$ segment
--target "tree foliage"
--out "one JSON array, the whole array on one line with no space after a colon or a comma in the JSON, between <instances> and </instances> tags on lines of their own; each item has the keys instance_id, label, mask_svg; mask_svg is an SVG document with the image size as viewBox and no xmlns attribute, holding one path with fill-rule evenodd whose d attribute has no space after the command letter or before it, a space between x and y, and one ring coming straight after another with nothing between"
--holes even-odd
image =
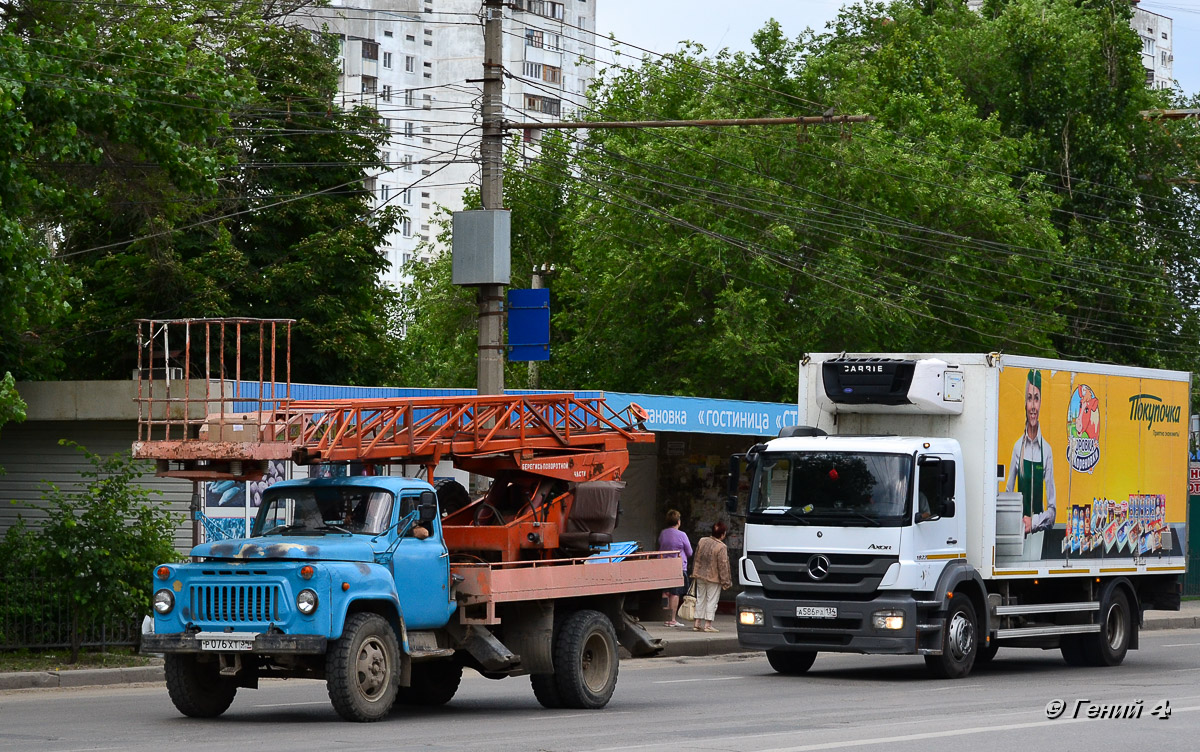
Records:
<instances>
[{"instance_id":1,"label":"tree foliage","mask_svg":"<svg viewBox=\"0 0 1200 752\"><path fill-rule=\"evenodd\" d=\"M220 316L297 318L293 379L359 383L380 380L388 371L386 311L391 295L376 280L384 262L375 250L397 221L396 211L373 212L363 171L376 166L383 133L373 110L347 111L337 105L336 41L278 22L278 17L309 4L308 0L259 0L231 5L223 0L204 0L186 5L154 3L76 5L46 0L17 0L4 6L0 50L13 74L0 81L0 126L5 156L0 191L0 260L15 259L3 283L21 294L0 297L0 368L10 368L17 378L126 378L135 359L133 319Z\"/></svg>"},{"instance_id":2,"label":"tree foliage","mask_svg":"<svg viewBox=\"0 0 1200 752\"><path fill-rule=\"evenodd\" d=\"M756 33L750 53L708 53L696 46L627 70L610 69L591 92L589 120L740 118L830 114L826 123L805 127L701 128L592 130L567 145L545 138L541 157L515 165L505 178L505 201L514 211L514 286L531 263L554 263L562 272L553 282L552 360L542 367L543 385L792 401L796 360L806 351L998 351L1189 368L1196 354L1194 258L1195 197L1190 185L1176 180L1200 154L1194 128L1144 120L1141 111L1167 104L1167 94L1146 89L1128 3L1105 0L997 0L979 14L952 0L907 1L849 5L827 32L787 38L773 21ZM420 342L445 320L448 276L435 267L406 305L420 312L409 324L408 337ZM461 364L473 342L464 337L441 361ZM842 125L834 115L873 114L870 125ZM408 383L440 383L427 370L406 372ZM524 365L509 366L508 384L522 385Z\"/></svg>"}]
</instances>

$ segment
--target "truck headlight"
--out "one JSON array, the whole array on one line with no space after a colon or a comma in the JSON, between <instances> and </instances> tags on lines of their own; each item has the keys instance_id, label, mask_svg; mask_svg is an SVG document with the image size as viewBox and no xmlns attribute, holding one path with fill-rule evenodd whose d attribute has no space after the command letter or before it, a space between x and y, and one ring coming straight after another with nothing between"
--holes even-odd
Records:
<instances>
[{"instance_id":1,"label":"truck headlight","mask_svg":"<svg viewBox=\"0 0 1200 752\"><path fill-rule=\"evenodd\" d=\"M314 590L308 589L304 589L298 593L296 600L297 608L301 614L310 615L315 612L318 606L318 597Z\"/></svg>"},{"instance_id":2,"label":"truck headlight","mask_svg":"<svg viewBox=\"0 0 1200 752\"><path fill-rule=\"evenodd\" d=\"M740 625L755 626L762 626L764 623L764 615L762 610L758 608L741 608L738 617Z\"/></svg>"},{"instance_id":3,"label":"truck headlight","mask_svg":"<svg viewBox=\"0 0 1200 752\"><path fill-rule=\"evenodd\" d=\"M901 630L904 626L905 616L903 610L883 610L872 613L872 624L875 629L882 630Z\"/></svg>"},{"instance_id":4,"label":"truck headlight","mask_svg":"<svg viewBox=\"0 0 1200 752\"><path fill-rule=\"evenodd\" d=\"M167 615L173 610L175 603L174 595L170 590L162 589L155 592L153 599L153 606L155 611L161 615Z\"/></svg>"}]
</instances>

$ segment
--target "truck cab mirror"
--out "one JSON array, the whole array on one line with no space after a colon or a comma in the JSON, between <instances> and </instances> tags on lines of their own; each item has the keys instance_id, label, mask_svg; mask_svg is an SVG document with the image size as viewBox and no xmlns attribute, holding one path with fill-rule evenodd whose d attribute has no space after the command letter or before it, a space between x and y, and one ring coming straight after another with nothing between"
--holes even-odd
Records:
<instances>
[{"instance_id":1,"label":"truck cab mirror","mask_svg":"<svg viewBox=\"0 0 1200 752\"><path fill-rule=\"evenodd\" d=\"M428 523L437 518L437 503L436 494L432 491L423 491L420 495L417 509L419 522L424 523Z\"/></svg>"},{"instance_id":2,"label":"truck cab mirror","mask_svg":"<svg viewBox=\"0 0 1200 752\"><path fill-rule=\"evenodd\" d=\"M741 463L745 458L745 454L734 454L730 458L727 488L726 506L728 514L732 514L736 512L738 501L738 490L740 483L740 467Z\"/></svg>"}]
</instances>

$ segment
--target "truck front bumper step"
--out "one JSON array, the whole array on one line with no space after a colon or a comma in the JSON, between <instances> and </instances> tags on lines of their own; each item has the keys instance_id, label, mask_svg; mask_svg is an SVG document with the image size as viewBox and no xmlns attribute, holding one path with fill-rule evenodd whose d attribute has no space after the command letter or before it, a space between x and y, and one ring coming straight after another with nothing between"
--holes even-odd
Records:
<instances>
[{"instance_id":1,"label":"truck front bumper step","mask_svg":"<svg viewBox=\"0 0 1200 752\"><path fill-rule=\"evenodd\" d=\"M323 654L327 652L328 639L320 635L267 634L255 635L252 651L242 651L251 654ZM176 633L172 634L142 634L140 653L194 653L209 652L202 649L200 640L190 633Z\"/></svg>"}]
</instances>

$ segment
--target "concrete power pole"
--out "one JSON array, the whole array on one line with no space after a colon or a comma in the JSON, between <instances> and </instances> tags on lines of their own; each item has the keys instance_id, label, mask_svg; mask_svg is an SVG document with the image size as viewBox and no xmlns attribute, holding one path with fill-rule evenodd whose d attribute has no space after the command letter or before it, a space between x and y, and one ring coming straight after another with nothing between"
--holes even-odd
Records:
<instances>
[{"instance_id":1,"label":"concrete power pole","mask_svg":"<svg viewBox=\"0 0 1200 752\"><path fill-rule=\"evenodd\" d=\"M498 210L503 208L503 149L504 145L503 74L503 0L485 0L483 97L481 159L482 163L481 196L484 210ZM504 286L499 284L485 284L477 287L478 326L477 390L479 394L502 394L504 390L504 376L505 354L502 341Z\"/></svg>"}]
</instances>

